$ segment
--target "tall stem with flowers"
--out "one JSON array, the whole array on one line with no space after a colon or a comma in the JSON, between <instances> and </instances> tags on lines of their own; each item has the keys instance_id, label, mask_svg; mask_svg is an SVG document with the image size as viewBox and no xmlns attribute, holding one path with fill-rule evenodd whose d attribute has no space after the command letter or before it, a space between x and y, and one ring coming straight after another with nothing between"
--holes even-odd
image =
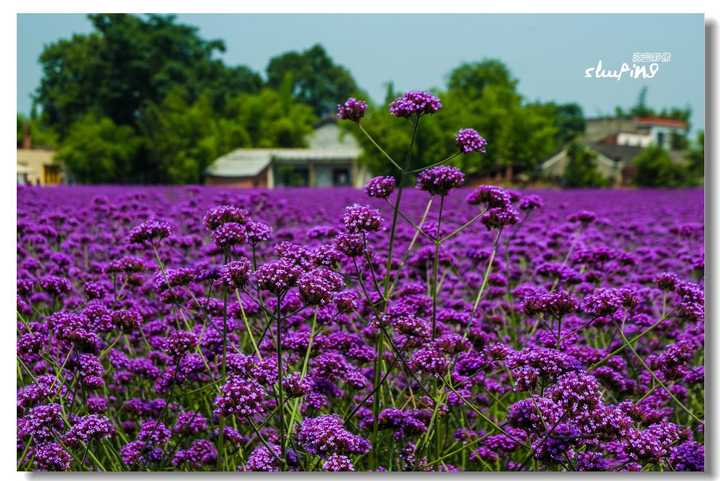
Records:
<instances>
[{"instance_id":1,"label":"tall stem with flowers","mask_svg":"<svg viewBox=\"0 0 720 481\"><path fill-rule=\"evenodd\" d=\"M434 425L429 427L428 434L432 431L436 440L435 455L439 457L443 448L443 442L438 404L443 398L441 377L449 375L444 358L436 345L438 341L438 327L437 318L440 283L442 245L480 219L489 229L496 229L497 233L492 252L473 310L475 312L490 271L503 227L518 222L519 218L510 201L509 196L500 189L484 186L471 194L467 201L472 204L484 204L486 209L444 237L442 227L447 198L451 190L463 186L465 179L464 175L459 169L445 164L458 155L485 151L487 143L473 128L462 129L456 134L457 151L446 158L419 169L412 169L414 150L422 117L436 113L442 108L442 102L429 92L411 91L393 101L389 109L392 116L410 120L411 134L406 156L402 165L394 159L373 137L362 123L367 107L367 102L353 98L338 106L337 117L342 120L348 120L356 123L359 129L396 170L396 176L378 177L371 179L366 188L368 197L385 199L392 208L392 220L387 248L383 296L377 303L368 298L375 311L374 318L383 334L393 324L392 315L387 315L393 304L392 292L393 278L401 274L392 270L394 258L398 220L402 218L412 225L416 232L432 239L433 248L428 286L432 304L430 319L431 328L428 348L423 352L426 357L435 358L440 368L430 369L430 373L435 377L434 412ZM426 225L418 225L402 212L401 201L405 178L417 173L417 188L439 198L435 228L426 229ZM380 456L379 450L380 442L378 431L383 377L382 372L385 337L379 332L376 340L373 416L371 469L378 469ZM397 353L405 370L412 371L421 359L405 360ZM388 200L395 190L395 202Z\"/></svg>"}]
</instances>

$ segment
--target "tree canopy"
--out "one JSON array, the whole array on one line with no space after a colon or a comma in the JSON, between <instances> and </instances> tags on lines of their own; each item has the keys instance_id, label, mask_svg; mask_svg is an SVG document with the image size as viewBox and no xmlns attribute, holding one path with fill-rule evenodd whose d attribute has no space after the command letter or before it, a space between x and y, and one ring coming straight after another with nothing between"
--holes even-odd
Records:
<instances>
[{"instance_id":1,"label":"tree canopy","mask_svg":"<svg viewBox=\"0 0 720 481\"><path fill-rule=\"evenodd\" d=\"M269 62L266 70L269 87L280 88L284 82L290 82L292 95L295 99L312 107L315 114L319 116L325 116L334 112L337 105L350 96L360 94L360 90L350 72L345 67L335 64L321 45L317 44L304 51L300 52L295 51L284 53L272 58Z\"/></svg>"},{"instance_id":2,"label":"tree canopy","mask_svg":"<svg viewBox=\"0 0 720 481\"><path fill-rule=\"evenodd\" d=\"M605 187L610 185L610 180L604 177L597 167L596 154L583 145L577 142L572 142L568 148L568 163L562 177L562 182L565 187Z\"/></svg>"},{"instance_id":3,"label":"tree canopy","mask_svg":"<svg viewBox=\"0 0 720 481\"><path fill-rule=\"evenodd\" d=\"M634 182L638 185L644 187L679 187L687 184L689 180L689 174L687 166L674 162L667 151L658 146L651 146L642 150L633 161L636 171Z\"/></svg>"},{"instance_id":4,"label":"tree canopy","mask_svg":"<svg viewBox=\"0 0 720 481\"><path fill-rule=\"evenodd\" d=\"M473 127L488 140L487 154L475 153L454 158L453 163L471 175L504 175L510 177L520 172L532 177L537 176L539 164L555 151L565 138L571 138L584 129L584 121L580 124L572 115L578 115L582 120L582 111L577 105L561 106L554 104L526 103L516 88L517 82L500 60L491 59L480 62L463 64L450 73L446 90L436 90L444 106L439 113L422 118L420 141L412 168L419 168L445 158L457 149L453 134L463 127ZM397 119L387 114L388 105L397 94L390 84L384 104L371 107L364 125L394 158L403 158L410 133L406 120ZM374 174L391 174L392 170L383 157L379 155L365 136L351 128L364 148L363 160Z\"/></svg>"},{"instance_id":5,"label":"tree canopy","mask_svg":"<svg viewBox=\"0 0 720 481\"><path fill-rule=\"evenodd\" d=\"M222 41L201 39L195 27L177 23L175 16L149 15L102 14L89 16L94 28L91 33L61 40L47 46L39 57L44 76L33 100L42 112L42 123L57 132L61 148L57 156L66 163L73 179L80 182L111 182L174 183L201 182L206 167L215 158L235 148L273 145L290 147L302 145L315 120L312 109L297 101L279 85L274 91L267 88L259 74L244 66L228 66L215 56L226 49ZM127 143L111 150L111 142Z\"/></svg>"}]
</instances>

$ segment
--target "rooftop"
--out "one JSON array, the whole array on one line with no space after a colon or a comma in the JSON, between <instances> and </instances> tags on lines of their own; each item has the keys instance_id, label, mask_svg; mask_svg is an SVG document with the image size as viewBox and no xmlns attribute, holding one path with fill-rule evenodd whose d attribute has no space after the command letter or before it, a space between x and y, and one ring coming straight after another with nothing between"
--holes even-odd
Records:
<instances>
[{"instance_id":1,"label":"rooftop","mask_svg":"<svg viewBox=\"0 0 720 481\"><path fill-rule=\"evenodd\" d=\"M686 122L681 120L659 117L637 117L633 119L633 120L636 125L641 126L661 126L682 129L687 129L688 126Z\"/></svg>"},{"instance_id":2,"label":"rooftop","mask_svg":"<svg viewBox=\"0 0 720 481\"><path fill-rule=\"evenodd\" d=\"M273 160L289 163L303 163L310 160L327 162L352 161L360 155L361 151L359 146L353 137L347 134L343 135L335 123L326 123L317 128L308 138L308 148L242 148L234 150L218 158L206 171L207 175L222 177L252 177L259 174L270 165Z\"/></svg>"}]
</instances>

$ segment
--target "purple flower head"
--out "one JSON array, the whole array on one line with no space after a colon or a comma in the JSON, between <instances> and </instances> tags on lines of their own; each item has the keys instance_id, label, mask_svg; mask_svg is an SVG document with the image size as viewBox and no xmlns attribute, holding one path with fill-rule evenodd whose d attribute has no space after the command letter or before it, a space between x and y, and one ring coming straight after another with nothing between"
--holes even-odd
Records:
<instances>
[{"instance_id":1,"label":"purple flower head","mask_svg":"<svg viewBox=\"0 0 720 481\"><path fill-rule=\"evenodd\" d=\"M163 239L169 236L172 230L171 226L166 222L155 220L151 220L142 223L131 230L129 237L131 243L140 244L151 242Z\"/></svg>"},{"instance_id":2,"label":"purple flower head","mask_svg":"<svg viewBox=\"0 0 720 481\"><path fill-rule=\"evenodd\" d=\"M365 249L365 245L362 234L348 234L344 233L337 236L335 243L336 248L342 253L349 257L358 257L364 254Z\"/></svg>"},{"instance_id":3,"label":"purple flower head","mask_svg":"<svg viewBox=\"0 0 720 481\"><path fill-rule=\"evenodd\" d=\"M704 446L694 441L686 441L672 448L669 461L675 471L704 471Z\"/></svg>"},{"instance_id":4,"label":"purple flower head","mask_svg":"<svg viewBox=\"0 0 720 481\"><path fill-rule=\"evenodd\" d=\"M553 292L541 292L529 293L526 297L523 304L523 308L526 314L531 315L535 315L543 313L557 318L576 311L579 307L578 301L569 293L564 291L557 291Z\"/></svg>"},{"instance_id":5,"label":"purple flower head","mask_svg":"<svg viewBox=\"0 0 720 481\"><path fill-rule=\"evenodd\" d=\"M245 225L249 220L247 211L240 208L228 205L223 205L212 209L204 216L204 223L207 228L214 231L223 224L230 223Z\"/></svg>"},{"instance_id":6,"label":"purple flower head","mask_svg":"<svg viewBox=\"0 0 720 481\"><path fill-rule=\"evenodd\" d=\"M206 465L213 465L217 459L217 450L212 442L206 439L196 439L191 444L190 449L181 449L177 451L172 461L172 465L179 466L186 464L193 468L198 469Z\"/></svg>"},{"instance_id":7,"label":"purple flower head","mask_svg":"<svg viewBox=\"0 0 720 481\"><path fill-rule=\"evenodd\" d=\"M265 395L263 388L255 381L249 380L240 376L232 375L228 380L221 388L221 392L215 399L215 408L214 413L219 416L229 416L234 414L242 418L259 414L265 411L263 406Z\"/></svg>"},{"instance_id":8,"label":"purple flower head","mask_svg":"<svg viewBox=\"0 0 720 481\"><path fill-rule=\"evenodd\" d=\"M111 437L115 434L115 429L112 423L107 417L95 414L91 414L83 417L65 434L64 438L66 443L71 446L77 446L80 442L87 443L91 440L98 440Z\"/></svg>"},{"instance_id":9,"label":"purple flower head","mask_svg":"<svg viewBox=\"0 0 720 481\"><path fill-rule=\"evenodd\" d=\"M390 105L389 110L392 115L400 118L413 116L414 115L433 114L442 108L442 104L437 97L428 92L422 91L410 91L395 99Z\"/></svg>"},{"instance_id":10,"label":"purple flower head","mask_svg":"<svg viewBox=\"0 0 720 481\"><path fill-rule=\"evenodd\" d=\"M172 429L174 433L183 434L197 434L206 431L208 427L207 419L200 412L187 411L179 414Z\"/></svg>"},{"instance_id":11,"label":"purple flower head","mask_svg":"<svg viewBox=\"0 0 720 481\"><path fill-rule=\"evenodd\" d=\"M149 446L160 447L164 446L169 440L171 436L171 432L161 421L155 420L148 420L143 422L138 433L137 440L142 442Z\"/></svg>"},{"instance_id":12,"label":"purple flower head","mask_svg":"<svg viewBox=\"0 0 720 481\"><path fill-rule=\"evenodd\" d=\"M544 397L532 396L532 397L519 401L509 407L507 416L509 424L513 427L523 429L530 432L541 432L546 430L546 426L553 426L557 424L563 414L561 408L552 400Z\"/></svg>"},{"instance_id":13,"label":"purple flower head","mask_svg":"<svg viewBox=\"0 0 720 481\"><path fill-rule=\"evenodd\" d=\"M332 454L326 460L323 465L323 470L330 472L342 472L355 471L354 466L350 458L344 455Z\"/></svg>"},{"instance_id":14,"label":"purple flower head","mask_svg":"<svg viewBox=\"0 0 720 481\"><path fill-rule=\"evenodd\" d=\"M245 466L245 470L248 471L271 472L279 470L279 459L281 452L279 446L272 444L268 447L260 443L251 453Z\"/></svg>"},{"instance_id":15,"label":"purple flower head","mask_svg":"<svg viewBox=\"0 0 720 481\"><path fill-rule=\"evenodd\" d=\"M22 439L31 437L38 442L49 441L55 438L57 433L63 429L65 424L62 418L62 410L59 404L54 403L33 407L28 414L19 420L18 425L18 437Z\"/></svg>"},{"instance_id":16,"label":"purple flower head","mask_svg":"<svg viewBox=\"0 0 720 481\"><path fill-rule=\"evenodd\" d=\"M193 333L188 331L176 330L167 337L166 344L166 352L177 362L179 362L185 354L196 348L198 341L197 336Z\"/></svg>"},{"instance_id":17,"label":"purple flower head","mask_svg":"<svg viewBox=\"0 0 720 481\"><path fill-rule=\"evenodd\" d=\"M349 120L357 122L364 116L368 106L366 102L350 96L344 103L337 106L337 118L341 120Z\"/></svg>"},{"instance_id":18,"label":"purple flower head","mask_svg":"<svg viewBox=\"0 0 720 481\"><path fill-rule=\"evenodd\" d=\"M537 209L543 207L544 203L541 197L537 195L532 194L521 198L518 208L522 211L529 211Z\"/></svg>"},{"instance_id":19,"label":"purple flower head","mask_svg":"<svg viewBox=\"0 0 720 481\"><path fill-rule=\"evenodd\" d=\"M442 352L434 348L424 347L415 352L410 361L410 366L419 371L442 376L447 372L448 366L448 360Z\"/></svg>"},{"instance_id":20,"label":"purple flower head","mask_svg":"<svg viewBox=\"0 0 720 481\"><path fill-rule=\"evenodd\" d=\"M213 239L217 246L223 249L228 249L234 246L242 244L247 241L247 235L245 226L234 222L226 222L215 229L213 233Z\"/></svg>"},{"instance_id":21,"label":"purple flower head","mask_svg":"<svg viewBox=\"0 0 720 481\"><path fill-rule=\"evenodd\" d=\"M301 397L309 393L312 388L312 383L310 379L301 377L300 373L295 372L287 376L283 379L283 388L286 394L291 398Z\"/></svg>"},{"instance_id":22,"label":"purple flower head","mask_svg":"<svg viewBox=\"0 0 720 481\"><path fill-rule=\"evenodd\" d=\"M386 198L391 195L396 186L395 178L391 176L378 176L370 179L365 189L366 192L369 197L378 198Z\"/></svg>"},{"instance_id":23,"label":"purple flower head","mask_svg":"<svg viewBox=\"0 0 720 481\"><path fill-rule=\"evenodd\" d=\"M417 188L424 191L428 192L432 195L446 196L451 189L461 187L465 181L464 174L460 170L454 167L441 165L441 166L432 167L424 170L417 175Z\"/></svg>"},{"instance_id":24,"label":"purple flower head","mask_svg":"<svg viewBox=\"0 0 720 481\"><path fill-rule=\"evenodd\" d=\"M49 294L54 295L60 295L66 293L70 291L72 287L71 283L66 279L61 277L55 276L45 276L40 281L40 285L43 290Z\"/></svg>"},{"instance_id":25,"label":"purple flower head","mask_svg":"<svg viewBox=\"0 0 720 481\"><path fill-rule=\"evenodd\" d=\"M120 454L124 464L130 467L142 466L152 462L156 462L163 458L163 449L159 447L155 447L142 441L132 441L128 443L121 449Z\"/></svg>"},{"instance_id":26,"label":"purple flower head","mask_svg":"<svg viewBox=\"0 0 720 481\"><path fill-rule=\"evenodd\" d=\"M268 225L262 222L250 221L246 224L246 233L249 244L256 244L270 240L272 232L272 228Z\"/></svg>"},{"instance_id":27,"label":"purple flower head","mask_svg":"<svg viewBox=\"0 0 720 481\"><path fill-rule=\"evenodd\" d=\"M368 206L357 204L353 204L346 207L342 218L346 231L350 233L372 232L380 230L382 223L382 219L379 211Z\"/></svg>"},{"instance_id":28,"label":"purple flower head","mask_svg":"<svg viewBox=\"0 0 720 481\"><path fill-rule=\"evenodd\" d=\"M228 263L220 268L218 282L223 286L229 289L240 289L244 287L248 280L251 268L251 264L249 260L244 257Z\"/></svg>"},{"instance_id":29,"label":"purple flower head","mask_svg":"<svg viewBox=\"0 0 720 481\"><path fill-rule=\"evenodd\" d=\"M503 188L491 185L481 185L472 191L466 198L466 202L471 205L479 205L483 204L490 208L506 209L512 205L511 197L508 191Z\"/></svg>"},{"instance_id":30,"label":"purple flower head","mask_svg":"<svg viewBox=\"0 0 720 481\"><path fill-rule=\"evenodd\" d=\"M326 268L321 267L305 273L301 275L298 281L298 286L302 300L309 305L323 305L329 303L332 299L333 293L339 290L344 284L342 276Z\"/></svg>"},{"instance_id":31,"label":"purple flower head","mask_svg":"<svg viewBox=\"0 0 720 481\"><path fill-rule=\"evenodd\" d=\"M655 282L659 288L665 291L674 291L679 284L680 280L676 274L669 272L663 272L655 276Z\"/></svg>"},{"instance_id":32,"label":"purple flower head","mask_svg":"<svg viewBox=\"0 0 720 481\"><path fill-rule=\"evenodd\" d=\"M56 443L49 443L40 446L36 449L34 459L35 467L40 471L67 471L70 467L71 455L62 447Z\"/></svg>"},{"instance_id":33,"label":"purple flower head","mask_svg":"<svg viewBox=\"0 0 720 481\"><path fill-rule=\"evenodd\" d=\"M598 216L593 212L585 210L580 211L575 213L568 216L568 221L572 222L576 222L580 223L585 226L595 221Z\"/></svg>"},{"instance_id":34,"label":"purple flower head","mask_svg":"<svg viewBox=\"0 0 720 481\"><path fill-rule=\"evenodd\" d=\"M456 142L462 153L480 152L485 153L486 151L487 141L475 130L471 128L467 128L458 130L456 137Z\"/></svg>"},{"instance_id":35,"label":"purple flower head","mask_svg":"<svg viewBox=\"0 0 720 481\"><path fill-rule=\"evenodd\" d=\"M334 300L337 310L342 313L347 314L351 313L357 310L358 306L358 298L357 293L351 290L339 292L334 295Z\"/></svg>"},{"instance_id":36,"label":"purple flower head","mask_svg":"<svg viewBox=\"0 0 720 481\"><path fill-rule=\"evenodd\" d=\"M282 259L261 265L257 270L255 274L258 286L261 289L266 290L274 294L279 295L286 293L291 287L295 286L298 278L303 270L289 261Z\"/></svg>"},{"instance_id":37,"label":"purple flower head","mask_svg":"<svg viewBox=\"0 0 720 481\"><path fill-rule=\"evenodd\" d=\"M370 443L365 439L346 430L340 417L336 415L327 415L314 418L307 418L302 422L297 431L296 437L301 446L308 452L320 456L334 454L366 454L370 448Z\"/></svg>"},{"instance_id":38,"label":"purple flower head","mask_svg":"<svg viewBox=\"0 0 720 481\"><path fill-rule=\"evenodd\" d=\"M566 413L575 414L582 410L592 409L600 405L601 401L600 384L595 377L589 374L573 371L575 372L569 372L561 376L554 385L547 389L546 395L560 406Z\"/></svg>"},{"instance_id":39,"label":"purple flower head","mask_svg":"<svg viewBox=\"0 0 720 481\"><path fill-rule=\"evenodd\" d=\"M513 206L506 208L490 208L483 214L480 221L483 223L488 230L499 229L509 225L517 224L520 220L519 214Z\"/></svg>"}]
</instances>

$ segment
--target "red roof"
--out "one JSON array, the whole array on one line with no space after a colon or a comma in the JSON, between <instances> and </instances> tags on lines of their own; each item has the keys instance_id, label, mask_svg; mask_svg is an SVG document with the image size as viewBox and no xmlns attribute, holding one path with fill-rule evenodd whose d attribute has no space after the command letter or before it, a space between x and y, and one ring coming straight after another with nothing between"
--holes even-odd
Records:
<instances>
[{"instance_id":1,"label":"red roof","mask_svg":"<svg viewBox=\"0 0 720 481\"><path fill-rule=\"evenodd\" d=\"M666 118L658 117L636 117L633 121L637 124L645 125L660 126L683 129L687 129L687 123L681 120L675 119Z\"/></svg>"}]
</instances>

